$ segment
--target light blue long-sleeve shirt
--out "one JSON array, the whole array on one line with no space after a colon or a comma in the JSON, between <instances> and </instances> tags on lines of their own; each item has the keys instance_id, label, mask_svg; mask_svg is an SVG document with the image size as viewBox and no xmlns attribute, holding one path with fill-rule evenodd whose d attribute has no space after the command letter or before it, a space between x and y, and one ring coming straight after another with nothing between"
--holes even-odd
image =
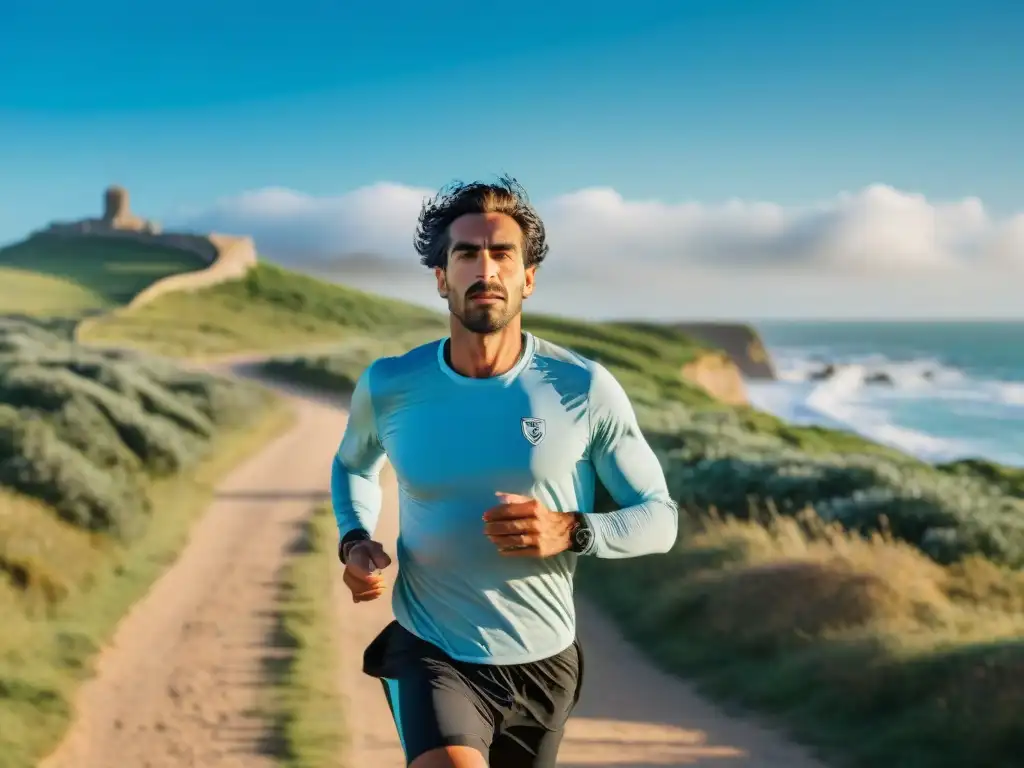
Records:
<instances>
[{"instance_id":1,"label":"light blue long-sleeve shirt","mask_svg":"<svg viewBox=\"0 0 1024 768\"><path fill-rule=\"evenodd\" d=\"M483 512L499 503L496 491L533 496L555 511L582 513L594 536L586 556L625 558L669 551L678 536L678 514L656 456L640 432L631 403L619 382L601 365L526 332L524 353L511 371L491 378L469 378L456 373L445 361L443 338L402 355L375 360L362 374L353 392L348 423L332 466L332 502L341 537L359 527L373 534L381 508L380 469L390 459L399 487L398 571L392 596L395 617L407 630L463 661L497 664L525 663L554 655L568 647L576 636L572 580L579 555L569 551L547 558L502 556L484 533ZM620 508L612 512L594 513L595 477L599 477Z\"/></svg>"}]
</instances>

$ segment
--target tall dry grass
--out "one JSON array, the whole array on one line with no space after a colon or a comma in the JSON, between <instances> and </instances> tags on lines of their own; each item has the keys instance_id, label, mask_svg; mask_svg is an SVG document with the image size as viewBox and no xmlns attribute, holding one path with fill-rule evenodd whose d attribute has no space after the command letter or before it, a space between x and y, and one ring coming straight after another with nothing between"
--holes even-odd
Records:
<instances>
[{"instance_id":1,"label":"tall dry grass","mask_svg":"<svg viewBox=\"0 0 1024 768\"><path fill-rule=\"evenodd\" d=\"M679 546L665 556L610 563L583 562L580 584L610 609L637 640L668 667L692 676L718 697L773 714L801 740L820 747L837 765L911 765L931 768L967 766L1008 768L1024 764L1024 575L975 556L945 567L883 531L865 537L824 522L810 510L791 517L768 513L750 521L720 516L687 517Z\"/></svg>"}]
</instances>

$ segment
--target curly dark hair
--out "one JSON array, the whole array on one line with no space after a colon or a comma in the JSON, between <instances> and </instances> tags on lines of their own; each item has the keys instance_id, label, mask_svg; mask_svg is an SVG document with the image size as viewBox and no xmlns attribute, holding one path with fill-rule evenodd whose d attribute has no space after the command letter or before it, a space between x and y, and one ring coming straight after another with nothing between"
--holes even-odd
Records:
<instances>
[{"instance_id":1,"label":"curly dark hair","mask_svg":"<svg viewBox=\"0 0 1024 768\"><path fill-rule=\"evenodd\" d=\"M545 228L540 216L530 203L525 189L517 180L504 174L493 184L478 182L466 183L455 181L444 187L423 205L414 239L414 246L421 257L421 263L427 267L444 269L447 265L447 252L449 245L449 228L453 221L466 214L499 213L512 217L519 225L523 233L524 266L539 266L548 253Z\"/></svg>"}]
</instances>

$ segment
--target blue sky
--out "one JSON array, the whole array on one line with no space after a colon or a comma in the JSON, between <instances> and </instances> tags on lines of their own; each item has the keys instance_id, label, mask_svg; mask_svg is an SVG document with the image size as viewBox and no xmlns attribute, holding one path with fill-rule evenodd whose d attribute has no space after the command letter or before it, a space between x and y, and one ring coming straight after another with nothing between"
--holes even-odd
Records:
<instances>
[{"instance_id":1,"label":"blue sky","mask_svg":"<svg viewBox=\"0 0 1024 768\"><path fill-rule=\"evenodd\" d=\"M1024 70L1024 11L1012 2L917 0L899 2L818 0L588 3L521 0L516 4L447 3L366 3L295 0L286 4L186 0L148 5L110 0L101 7L68 0L38 0L4 9L0 46L0 243L54 219L95 214L106 183L126 184L138 212L156 217L264 187L286 187L312 196L334 196L383 181L420 188L507 171L524 180L534 197L552 197L588 187L611 187L626 199L719 204L735 198L801 206L880 183L937 201L978 197L992 216L1024 211L1024 102L1019 97Z\"/></svg>"}]
</instances>

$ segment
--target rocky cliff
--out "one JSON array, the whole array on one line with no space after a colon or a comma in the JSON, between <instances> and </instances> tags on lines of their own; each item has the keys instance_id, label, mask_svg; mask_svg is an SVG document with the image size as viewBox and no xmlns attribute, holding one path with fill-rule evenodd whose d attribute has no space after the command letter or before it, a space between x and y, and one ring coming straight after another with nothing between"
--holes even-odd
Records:
<instances>
[{"instance_id":1,"label":"rocky cliff","mask_svg":"<svg viewBox=\"0 0 1024 768\"><path fill-rule=\"evenodd\" d=\"M739 323L680 323L673 326L699 341L721 350L728 356L747 380L776 380L776 374L772 361L757 331L751 326Z\"/></svg>"},{"instance_id":2,"label":"rocky cliff","mask_svg":"<svg viewBox=\"0 0 1024 768\"><path fill-rule=\"evenodd\" d=\"M702 354L693 361L683 366L680 373L684 379L700 387L717 400L730 405L748 405L749 401L744 379L740 369L728 354L721 351L710 351Z\"/></svg>"}]
</instances>

